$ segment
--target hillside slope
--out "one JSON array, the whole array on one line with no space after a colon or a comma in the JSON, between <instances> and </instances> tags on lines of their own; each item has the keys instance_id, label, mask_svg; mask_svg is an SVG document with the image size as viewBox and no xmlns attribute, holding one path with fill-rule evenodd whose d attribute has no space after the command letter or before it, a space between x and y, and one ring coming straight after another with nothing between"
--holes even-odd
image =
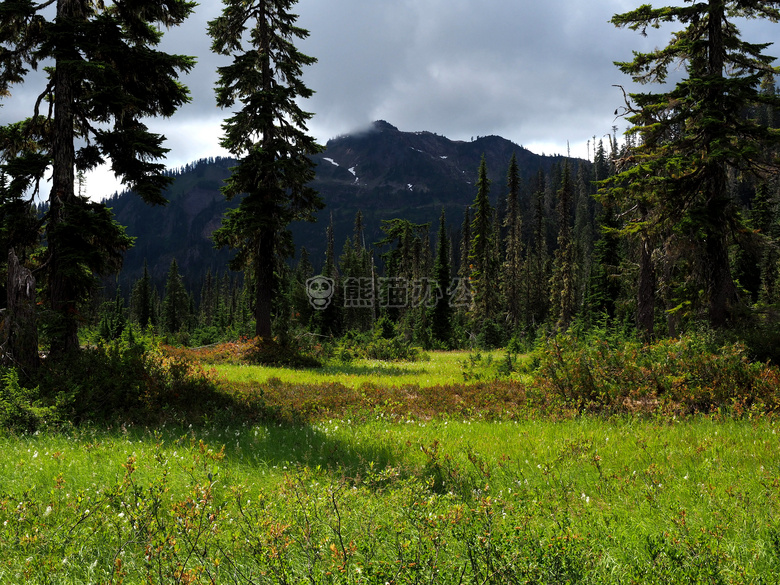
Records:
<instances>
[{"instance_id":1,"label":"hillside slope","mask_svg":"<svg viewBox=\"0 0 780 585\"><path fill-rule=\"evenodd\" d=\"M324 261L326 225L333 218L337 255L347 237L351 235L354 218L358 210L363 213L367 244L381 239L381 220L401 217L416 223L431 223L433 237L442 208L446 211L449 224L455 229L461 224L464 209L474 201L476 177L481 157L485 155L492 184L491 195L494 204L505 195L506 172L512 153L516 154L522 177L527 181L541 169L546 172L564 158L539 156L501 137L489 136L470 141L454 141L429 132L402 132L387 122L378 121L365 131L338 137L328 141L324 152L314 157L317 166L314 186L320 193L326 206L318 215L318 222L292 225L296 247L306 246L316 268ZM174 173L175 181L166 194L169 204L161 208L150 208L131 193L122 193L109 199L117 219L137 241L127 255L119 281L125 291L140 277L145 259L158 287L162 287L171 261L175 256L188 287L197 290L206 272L223 273L231 253L227 250L215 250L209 236L219 225L224 212L239 201L226 202L218 189L236 161L218 158L198 161Z\"/></svg>"}]
</instances>

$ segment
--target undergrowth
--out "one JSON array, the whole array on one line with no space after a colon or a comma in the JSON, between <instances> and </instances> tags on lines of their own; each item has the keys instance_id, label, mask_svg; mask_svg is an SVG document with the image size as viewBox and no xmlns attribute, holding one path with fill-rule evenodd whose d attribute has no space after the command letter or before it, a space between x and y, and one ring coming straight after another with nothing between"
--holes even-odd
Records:
<instances>
[{"instance_id":1,"label":"undergrowth","mask_svg":"<svg viewBox=\"0 0 780 585\"><path fill-rule=\"evenodd\" d=\"M561 335L545 341L535 352L535 360L538 366L534 374L535 384L541 392L559 396L567 403L582 411L609 412L656 412L685 415L726 410L737 416L751 412L776 412L780 405L780 371L777 367L749 360L744 346L738 343L716 347L709 338L698 335L686 335L676 339L666 339L647 344L624 339L594 338L579 339L573 336Z\"/></svg>"}]
</instances>

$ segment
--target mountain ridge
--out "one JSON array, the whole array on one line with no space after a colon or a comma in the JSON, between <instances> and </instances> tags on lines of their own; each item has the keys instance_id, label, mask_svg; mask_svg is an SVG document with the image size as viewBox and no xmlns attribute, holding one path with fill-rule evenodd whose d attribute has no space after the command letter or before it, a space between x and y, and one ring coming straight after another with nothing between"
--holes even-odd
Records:
<instances>
[{"instance_id":1,"label":"mountain ridge","mask_svg":"<svg viewBox=\"0 0 780 585\"><path fill-rule=\"evenodd\" d=\"M452 227L461 225L464 209L472 203L476 194L474 187L481 158L485 157L492 186L491 199L494 205L505 195L506 174L512 154L516 155L522 178L526 184L541 170L546 173L567 157L538 155L499 136L484 136L471 141L455 141L427 131L405 132L380 119L366 129L334 138L326 143L324 152L312 157L316 165L316 177L312 185L321 195L326 207L317 214L317 223L296 223L291 226L297 251L306 246L316 269L324 262L326 227L332 218L338 255L345 238L351 237L355 215L359 209L363 214L366 242L375 242L382 238L381 221L397 217L435 226L443 208ZM161 288L172 259L176 258L188 288L196 291L206 272L223 273L232 254L229 250L215 250L209 236L218 227L225 212L238 204L239 198L227 202L219 189L237 161L227 158L210 158L192 163L171 174L175 180L165 193L169 204L161 208L149 207L130 192L117 194L108 200L118 222L126 227L129 235L136 237L136 244L127 254L118 282L126 292L141 275L146 260L155 284Z\"/></svg>"}]
</instances>

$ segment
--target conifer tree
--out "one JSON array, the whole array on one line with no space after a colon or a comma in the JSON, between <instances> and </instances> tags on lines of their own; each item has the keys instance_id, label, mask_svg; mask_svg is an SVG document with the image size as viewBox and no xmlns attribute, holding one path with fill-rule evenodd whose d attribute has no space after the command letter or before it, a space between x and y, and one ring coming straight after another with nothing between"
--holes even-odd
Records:
<instances>
[{"instance_id":1,"label":"conifer tree","mask_svg":"<svg viewBox=\"0 0 780 585\"><path fill-rule=\"evenodd\" d=\"M314 269L310 260L310 256L308 250L304 247L301 248L300 256L293 275L292 305L295 312L295 319L304 326L313 325L312 318L314 315L314 309L310 304L307 292L307 283L308 279L314 276Z\"/></svg>"},{"instance_id":2,"label":"conifer tree","mask_svg":"<svg viewBox=\"0 0 780 585\"><path fill-rule=\"evenodd\" d=\"M121 287L117 286L114 300L110 301L104 302L101 312L101 318L98 327L98 331L101 338L105 340L114 340L120 338L126 327L127 323L124 298L121 293Z\"/></svg>"},{"instance_id":3,"label":"conifer tree","mask_svg":"<svg viewBox=\"0 0 780 585\"><path fill-rule=\"evenodd\" d=\"M206 274L201 290L199 312L199 319L200 325L207 327L211 326L214 320L217 300L217 293L211 269L209 269Z\"/></svg>"},{"instance_id":4,"label":"conifer tree","mask_svg":"<svg viewBox=\"0 0 780 585\"><path fill-rule=\"evenodd\" d=\"M547 217L545 209L545 176L541 168L537 175L536 183L532 198L532 239L526 262L526 276L524 280L526 284L526 317L528 324L534 327L539 325L546 319L549 305L549 255L547 241Z\"/></svg>"},{"instance_id":5,"label":"conifer tree","mask_svg":"<svg viewBox=\"0 0 780 585\"><path fill-rule=\"evenodd\" d=\"M334 336L339 336L342 332L342 316L343 300L340 293L341 289L341 280L335 255L335 238L333 221L333 217L331 213L328 227L326 229L326 252L325 263L322 272L323 276L332 280L333 284L333 289L332 296L327 306L323 309L318 309L316 318L318 322L321 333Z\"/></svg>"},{"instance_id":6,"label":"conifer tree","mask_svg":"<svg viewBox=\"0 0 780 585\"><path fill-rule=\"evenodd\" d=\"M301 80L303 67L317 61L298 51L292 42L308 37L308 31L296 26L297 16L290 11L296 0L225 0L222 15L209 23L213 52L233 58L232 64L218 68L217 103L222 108L240 107L223 125L222 146L240 160L222 190L228 199L245 193L238 208L229 212L214 237L217 244L239 250L232 266L237 269L251 265L255 283L254 311L257 337L271 338L272 310L275 284L274 269L281 264L277 260L292 255L288 225L294 220L313 220L313 212L323 207L320 198L308 184L313 180L315 165L309 156L321 151L321 147L307 133L306 123L313 115L302 110L298 103L299 98L309 98L313 93Z\"/></svg>"},{"instance_id":7,"label":"conifer tree","mask_svg":"<svg viewBox=\"0 0 780 585\"><path fill-rule=\"evenodd\" d=\"M129 4L63 0L38 3L21 0L12 0L0 3L0 96L9 95L11 86L23 82L30 69L46 63L47 81L19 135L28 142L21 150L18 143L0 143L0 150L12 153L14 178L20 189L32 188L37 191L47 167L53 167L46 226L47 255L44 262L48 301L58 320L49 324L53 355L78 349L78 304L88 296L96 277L118 269L124 251L133 243L102 203L94 203L75 191L75 173L88 171L107 161L116 175L148 203L163 203L162 189L172 180L163 174L163 165L156 161L164 156L163 137L149 131L141 120L148 116L168 116L189 99L187 90L176 78L193 67L194 59L155 50L163 36L158 27L179 25L192 11L195 3L182 0L140 1Z\"/></svg>"},{"instance_id":8,"label":"conifer tree","mask_svg":"<svg viewBox=\"0 0 780 585\"><path fill-rule=\"evenodd\" d=\"M619 275L621 260L620 232L615 210L615 206L611 200L602 198L600 211L596 219L597 238L593 248L592 267L585 310L594 316L603 315L610 319L615 318L617 314L616 307L621 291Z\"/></svg>"},{"instance_id":9,"label":"conifer tree","mask_svg":"<svg viewBox=\"0 0 780 585\"><path fill-rule=\"evenodd\" d=\"M586 291L589 285L592 267L594 232L593 195L591 188L590 174L585 165L579 164L575 189L574 224L572 235L574 276L574 305L575 309L582 307Z\"/></svg>"},{"instance_id":10,"label":"conifer tree","mask_svg":"<svg viewBox=\"0 0 780 585\"><path fill-rule=\"evenodd\" d=\"M446 218L444 209L442 209L437 237L437 243L433 275L439 294L432 312L431 324L433 337L441 343L449 344L452 336L452 309L448 293L450 289L451 277L450 242L446 227Z\"/></svg>"},{"instance_id":11,"label":"conifer tree","mask_svg":"<svg viewBox=\"0 0 780 585\"><path fill-rule=\"evenodd\" d=\"M430 250L424 250L430 224L417 224L404 219L395 218L390 220L383 220L381 228L385 234L384 238L375 244L378 248L389 246L389 250L381 255L384 263L386 279L379 288L379 301L385 315L393 321L402 325L403 331L410 339L415 333L423 307L416 303L415 294L428 292L413 288L428 281L430 275L428 271Z\"/></svg>"},{"instance_id":12,"label":"conifer tree","mask_svg":"<svg viewBox=\"0 0 780 585\"><path fill-rule=\"evenodd\" d=\"M778 250L778 242L780 242L780 200L777 183L773 185L763 182L757 186L750 215L751 224L763 238L764 244L761 248L758 266L760 273L760 286L758 300L763 304L773 304L780 301L780 296L777 289L778 269L778 262L780 262L780 254Z\"/></svg>"},{"instance_id":13,"label":"conifer tree","mask_svg":"<svg viewBox=\"0 0 780 585\"><path fill-rule=\"evenodd\" d=\"M556 326L560 329L566 329L573 318L574 302L574 282L573 247L570 222L573 193L573 188L569 163L567 159L563 170L562 185L558 192L557 214L558 228L557 248L554 254L553 271L551 287L551 301L552 317L558 320Z\"/></svg>"},{"instance_id":14,"label":"conifer tree","mask_svg":"<svg viewBox=\"0 0 780 585\"><path fill-rule=\"evenodd\" d=\"M509 167L507 179L507 207L504 225L507 231L505 241L505 260L502 280L507 310L507 321L514 331L519 325L522 318L522 281L523 259L522 222L520 203L520 177L516 154L513 153Z\"/></svg>"},{"instance_id":15,"label":"conifer tree","mask_svg":"<svg viewBox=\"0 0 780 585\"><path fill-rule=\"evenodd\" d=\"M130 302L131 308L131 313L134 319L140 326L143 329L156 324L156 319L153 294L153 287L146 260L145 259L143 275L134 285L131 294Z\"/></svg>"},{"instance_id":16,"label":"conifer tree","mask_svg":"<svg viewBox=\"0 0 780 585\"><path fill-rule=\"evenodd\" d=\"M363 220L362 212L358 211L355 217L353 237L345 242L344 250L340 260L344 298L344 312L345 330L367 331L371 328L373 321L375 300L372 295L375 288L373 280L371 255L365 244Z\"/></svg>"},{"instance_id":17,"label":"conifer tree","mask_svg":"<svg viewBox=\"0 0 780 585\"><path fill-rule=\"evenodd\" d=\"M675 33L667 46L648 53L635 52L633 61L617 63L620 69L639 83L666 83L670 67L684 63L687 76L668 90L657 93L632 93L627 99L625 114L632 125L628 135L638 138L623 158L623 168L612 183L612 195L624 202L627 209L636 209L637 214L628 217L633 231L641 231L640 260L640 312L638 319L644 329L650 328L651 308L645 292L655 288L650 263L653 247L673 230L693 246L691 270L705 290L703 309L713 327L725 325L739 301L729 258L729 236L742 222L729 187L729 173L765 174L777 170L777 161L767 156L766 146L780 144L780 134L746 117L744 112L754 104L780 105L777 96L760 92L762 78L774 71L773 58L762 53L768 45L743 42L735 20L741 17L780 20L780 2L764 0L708 0L696 3L686 0L685 5L657 8L647 5L613 17L612 24L646 33L647 28L677 21L686 28ZM698 302L698 298L678 298L679 303Z\"/></svg>"},{"instance_id":18,"label":"conifer tree","mask_svg":"<svg viewBox=\"0 0 780 585\"><path fill-rule=\"evenodd\" d=\"M166 281L162 310L162 325L165 332L171 334L175 334L181 331L188 322L189 316L190 299L184 286L181 275L178 269L178 264L175 258L171 262Z\"/></svg>"},{"instance_id":19,"label":"conifer tree","mask_svg":"<svg viewBox=\"0 0 780 585\"><path fill-rule=\"evenodd\" d=\"M474 292L474 296L472 309L475 322L480 326L487 320L491 319L495 316L498 309L497 280L498 273L495 254L495 242L493 221L494 217L492 207L489 200L490 182L487 176L487 164L483 154L478 173L477 188L477 194L473 204L474 212L470 230L471 238L471 245L468 258L471 268L470 276Z\"/></svg>"},{"instance_id":20,"label":"conifer tree","mask_svg":"<svg viewBox=\"0 0 780 585\"><path fill-rule=\"evenodd\" d=\"M469 259L469 254L471 247L471 226L470 207L467 206L464 211L464 216L461 228L461 235L459 245L459 257L460 262L458 270L458 276L461 280L470 281L471 269Z\"/></svg>"}]
</instances>

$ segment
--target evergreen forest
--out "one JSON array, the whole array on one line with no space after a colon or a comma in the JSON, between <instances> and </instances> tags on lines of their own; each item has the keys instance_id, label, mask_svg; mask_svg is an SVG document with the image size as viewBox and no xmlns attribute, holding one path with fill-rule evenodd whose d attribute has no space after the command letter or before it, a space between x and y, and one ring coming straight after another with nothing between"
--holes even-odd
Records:
<instances>
[{"instance_id":1,"label":"evergreen forest","mask_svg":"<svg viewBox=\"0 0 780 585\"><path fill-rule=\"evenodd\" d=\"M27 118L0 128L0 257L3 360L33 378L41 365L114 340L151 338L193 348L243 338L277 345L292 357L320 345L358 353L377 343L424 350L509 348L518 353L556 335L605 331L646 342L705 331L720 343L743 343L751 359L777 361L780 335L780 186L777 178L780 101L769 44L750 44L741 37L734 18L779 18L775 2L709 2L666 8L641 7L613 17L611 24L641 32L671 22L682 28L665 47L616 65L648 92L628 93L617 113L631 125L621 138L613 131L588 145L592 161L558 157L534 173L521 173L516 153L490 170L483 155L467 206L442 205L439 220L420 223L403 211L372 226L358 209L350 235L336 234L332 214L312 185L321 147L307 133L306 123L314 114L300 108L312 91L301 82L302 69L317 62L294 47L309 32L298 27L289 1L227 2L224 12L207 26L213 51L231 62L218 70L217 104L234 113L225 120L221 144L235 158L196 162L181 173L217 163L227 173L220 185L226 205L209 207L222 215L220 227L210 230L214 246L231 253L216 265L196 265L185 258L171 258L164 281L146 267L123 287L117 278L128 250L145 245L142 237L131 237L111 213L111 201L95 202L83 193L84 173L106 162L144 204L143 217L154 214L181 175L164 168L164 138L147 130L144 116L172 116L191 96L178 77L193 66L193 58L160 51L161 23L173 27L189 16L194 4L176 0L124 9L69 0L58 2L56 18L47 20L43 5L18 1L2 3L0 94L7 95L45 60L49 82ZM296 247L290 226L330 216L316 254ZM670 69L681 63L688 75L675 84L666 83ZM36 204L50 170L48 200ZM158 72L139 84L140 69ZM190 237L172 226L170 239Z\"/></svg>"},{"instance_id":2,"label":"evergreen forest","mask_svg":"<svg viewBox=\"0 0 780 585\"><path fill-rule=\"evenodd\" d=\"M609 21L626 34L663 36L653 51L612 56L626 80L615 115L628 130L594 128L586 159L538 155L495 135L456 142L429 132L403 133L384 120L321 146L311 135L305 72L317 59L298 50L310 32L298 25L294 0L226 0L203 32L219 62L213 96L223 118L218 142L229 155L166 169L169 143L148 120L177 117L193 97L184 82L196 59L167 51L163 36L192 17L197 5L188 0L6 0L0 2L0 495L0 582L13 584L364 585L651 584L777 584L780 574L780 472L777 435L780 394L780 71L769 39L744 40L739 27L746 19L780 22L780 0L681 0L670 6L639 5ZM126 190L102 201L90 197L85 178L106 166ZM8 121L6 107L21 86L38 88L25 116Z\"/></svg>"}]
</instances>

